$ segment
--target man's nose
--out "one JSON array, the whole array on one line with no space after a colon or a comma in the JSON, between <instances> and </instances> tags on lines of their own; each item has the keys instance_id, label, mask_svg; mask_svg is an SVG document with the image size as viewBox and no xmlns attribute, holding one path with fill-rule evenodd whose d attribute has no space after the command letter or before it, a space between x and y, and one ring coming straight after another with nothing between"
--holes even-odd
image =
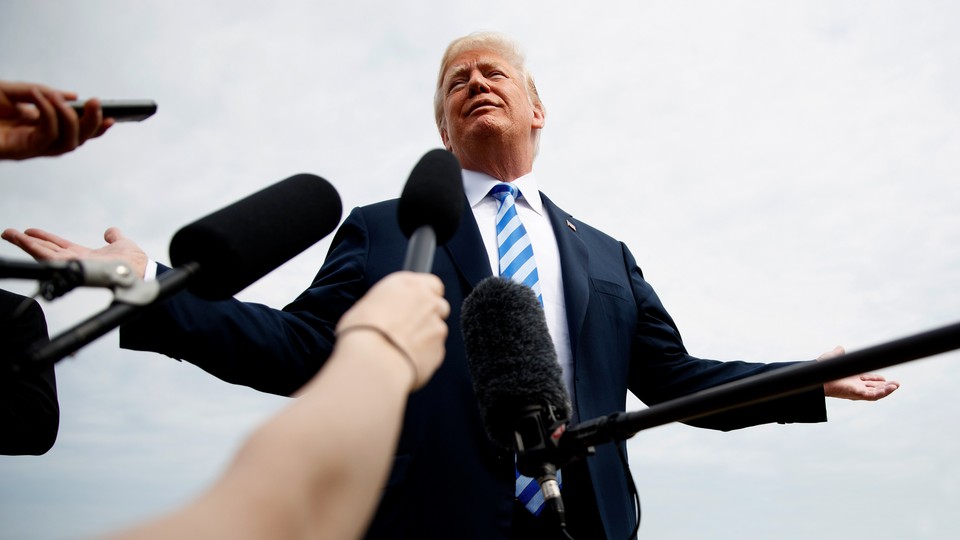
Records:
<instances>
[{"instance_id":1,"label":"man's nose","mask_svg":"<svg viewBox=\"0 0 960 540\"><path fill-rule=\"evenodd\" d=\"M470 95L477 95L477 94L489 92L489 84L485 77L480 72L475 72L471 74L469 82Z\"/></svg>"}]
</instances>

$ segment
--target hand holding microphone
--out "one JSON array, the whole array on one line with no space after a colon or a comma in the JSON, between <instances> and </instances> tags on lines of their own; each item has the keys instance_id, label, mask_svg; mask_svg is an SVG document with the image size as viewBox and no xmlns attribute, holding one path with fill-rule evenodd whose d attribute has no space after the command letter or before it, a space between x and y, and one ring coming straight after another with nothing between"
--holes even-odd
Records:
<instances>
[{"instance_id":1,"label":"hand holding microphone","mask_svg":"<svg viewBox=\"0 0 960 540\"><path fill-rule=\"evenodd\" d=\"M372 287L357 304L345 313L337 325L337 347L345 339L349 341L354 334L371 332L387 342L411 367L412 377L411 390L416 390L424 386L442 362L445 352L444 345L448 331L445 321L450 312L450 304L443 298L444 287L442 281L432 274L401 271L387 276Z\"/></svg>"}]
</instances>

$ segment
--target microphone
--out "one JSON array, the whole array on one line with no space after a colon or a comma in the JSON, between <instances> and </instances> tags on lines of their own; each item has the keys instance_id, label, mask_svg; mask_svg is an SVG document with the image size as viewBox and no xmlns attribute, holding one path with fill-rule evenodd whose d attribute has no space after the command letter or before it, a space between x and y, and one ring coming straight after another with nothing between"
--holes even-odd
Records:
<instances>
[{"instance_id":1,"label":"microphone","mask_svg":"<svg viewBox=\"0 0 960 540\"><path fill-rule=\"evenodd\" d=\"M15 373L25 369L44 369L136 316L146 306L186 288L201 298L224 301L329 234L338 224L343 209L337 191L325 180L311 174L298 174L279 182L186 226L177 232L171 242L170 253L174 268L150 282L139 281L126 295L117 294L114 302L105 310L78 324L42 345L29 350L23 361L10 363Z\"/></svg>"},{"instance_id":2,"label":"microphone","mask_svg":"<svg viewBox=\"0 0 960 540\"><path fill-rule=\"evenodd\" d=\"M36 279L40 281L40 293L46 300L53 300L80 286L114 288L129 288L134 286L138 280L130 267L122 261L82 260L78 259L61 261L25 262L0 259L0 278Z\"/></svg>"},{"instance_id":3,"label":"microphone","mask_svg":"<svg viewBox=\"0 0 960 540\"><path fill-rule=\"evenodd\" d=\"M253 194L184 227L175 234L170 245L170 259L174 267L195 263L198 269L187 285L188 290L205 300L220 300L229 298L311 246L334 230L339 223L342 212L342 204L338 192L325 180L312 174L297 174Z\"/></svg>"},{"instance_id":4,"label":"microphone","mask_svg":"<svg viewBox=\"0 0 960 540\"><path fill-rule=\"evenodd\" d=\"M500 277L490 277L480 282L464 301L461 310L461 323L467 359L484 426L491 440L500 448L517 453L517 469L521 474L537 479L547 503L554 508L563 526L563 509L556 477L557 449L562 428L569 420L571 409L570 399L562 380L562 372L547 326L543 309L531 287Z\"/></svg>"},{"instance_id":5,"label":"microphone","mask_svg":"<svg viewBox=\"0 0 960 540\"><path fill-rule=\"evenodd\" d=\"M414 167L400 197L398 208L398 220L401 230L409 239L403 269L419 272L431 272L436 246L444 244L451 238L458 228L463 210L464 200L462 173L458 159L445 149L434 149L425 154Z\"/></svg>"}]
</instances>

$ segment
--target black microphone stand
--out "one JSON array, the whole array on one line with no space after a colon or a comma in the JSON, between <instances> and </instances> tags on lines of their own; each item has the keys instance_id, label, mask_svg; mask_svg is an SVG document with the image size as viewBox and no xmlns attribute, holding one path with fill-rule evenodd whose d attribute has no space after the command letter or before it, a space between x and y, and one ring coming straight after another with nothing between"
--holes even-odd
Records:
<instances>
[{"instance_id":1,"label":"black microphone stand","mask_svg":"<svg viewBox=\"0 0 960 540\"><path fill-rule=\"evenodd\" d=\"M567 428L559 441L558 456L553 462L561 465L575 458L591 455L595 445L630 438L642 430L674 422L684 422L812 389L827 382L872 371L960 348L960 322L822 361L802 363L735 381L656 405L641 411L617 413L583 422Z\"/></svg>"},{"instance_id":2,"label":"black microphone stand","mask_svg":"<svg viewBox=\"0 0 960 540\"><path fill-rule=\"evenodd\" d=\"M128 265L121 261L83 261L78 259L57 261L31 262L17 261L0 258L0 278L36 279L39 283L39 294L48 300L53 300L78 287L85 285L107 287L132 287L137 279Z\"/></svg>"},{"instance_id":3,"label":"black microphone stand","mask_svg":"<svg viewBox=\"0 0 960 540\"><path fill-rule=\"evenodd\" d=\"M116 291L114 301L103 311L90 317L58 335L47 342L31 347L21 359L9 363L6 367L15 374L25 370L41 370L49 367L115 328L139 315L146 306L154 301L164 299L185 288L190 277L198 270L197 263L189 263L162 274L154 281L141 282L139 289Z\"/></svg>"}]
</instances>

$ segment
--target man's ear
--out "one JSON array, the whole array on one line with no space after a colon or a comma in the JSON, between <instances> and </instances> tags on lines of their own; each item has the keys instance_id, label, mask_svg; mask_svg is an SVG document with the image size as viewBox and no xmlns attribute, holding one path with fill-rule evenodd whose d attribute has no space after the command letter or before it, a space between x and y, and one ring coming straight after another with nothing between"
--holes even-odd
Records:
<instances>
[{"instance_id":1,"label":"man's ear","mask_svg":"<svg viewBox=\"0 0 960 540\"><path fill-rule=\"evenodd\" d=\"M449 137L445 128L440 128L440 134L442 142L446 150L453 151L449 141Z\"/></svg>"},{"instance_id":2,"label":"man's ear","mask_svg":"<svg viewBox=\"0 0 960 540\"><path fill-rule=\"evenodd\" d=\"M546 114L545 110L541 103L533 103L533 121L531 127L535 129L541 129L544 127Z\"/></svg>"}]
</instances>

